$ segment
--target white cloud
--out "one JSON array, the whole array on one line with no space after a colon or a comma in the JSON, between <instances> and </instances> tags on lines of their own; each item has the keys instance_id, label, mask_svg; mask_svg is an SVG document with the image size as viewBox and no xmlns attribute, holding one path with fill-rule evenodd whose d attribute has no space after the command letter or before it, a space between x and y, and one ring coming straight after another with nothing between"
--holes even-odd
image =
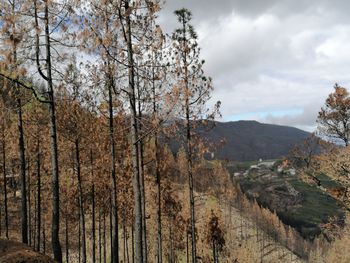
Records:
<instances>
[{"instance_id":1,"label":"white cloud","mask_svg":"<svg viewBox=\"0 0 350 263\"><path fill-rule=\"evenodd\" d=\"M266 117L259 119L266 122L303 127L315 127L315 119L319 109L332 89L335 82L350 88L350 79L348 71L350 64L350 50L348 46L350 39L350 21L346 10L350 9L350 1L313 0L285 1L270 0L266 1L254 0L221 0L220 2L212 0L168 0L159 21L169 33L176 25L176 19L171 13L175 8L187 7L192 10L194 18L193 23L198 33L203 56L206 61L206 72L213 77L216 89L213 94L213 100L221 100L224 119L228 119L232 116L255 112L281 111L291 109L301 109L303 113L276 117Z\"/></svg>"}]
</instances>

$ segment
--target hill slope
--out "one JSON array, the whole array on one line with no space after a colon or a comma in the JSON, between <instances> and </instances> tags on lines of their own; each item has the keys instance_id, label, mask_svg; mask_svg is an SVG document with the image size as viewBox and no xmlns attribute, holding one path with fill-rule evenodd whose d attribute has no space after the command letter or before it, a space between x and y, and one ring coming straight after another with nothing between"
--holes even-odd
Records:
<instances>
[{"instance_id":1,"label":"hill slope","mask_svg":"<svg viewBox=\"0 0 350 263\"><path fill-rule=\"evenodd\" d=\"M15 241L3 240L0 239L0 263L20 263L24 262L29 263L55 263L52 259L45 255L36 252L26 245Z\"/></svg>"},{"instance_id":2,"label":"hill slope","mask_svg":"<svg viewBox=\"0 0 350 263\"><path fill-rule=\"evenodd\" d=\"M214 128L203 134L210 141L217 142L225 138L226 142L224 146L217 150L215 157L217 159L225 159L239 161L248 161L261 159L274 159L288 154L288 153L294 145L302 141L310 135L308 132L292 127L268 124L264 124L254 121L238 121L236 122L217 122Z\"/></svg>"}]
</instances>

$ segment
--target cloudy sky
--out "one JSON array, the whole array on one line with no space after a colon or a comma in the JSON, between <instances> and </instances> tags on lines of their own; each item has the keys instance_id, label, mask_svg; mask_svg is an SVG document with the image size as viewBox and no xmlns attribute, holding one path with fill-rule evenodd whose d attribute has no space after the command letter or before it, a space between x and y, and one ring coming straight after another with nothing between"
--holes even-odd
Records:
<instances>
[{"instance_id":1,"label":"cloudy sky","mask_svg":"<svg viewBox=\"0 0 350 263\"><path fill-rule=\"evenodd\" d=\"M202 49L202 56L206 61L206 71L214 80L215 90L213 94L213 101L222 100L222 111L224 121L238 120L257 120L262 122L293 126L310 131L315 130L317 113L336 82L343 86L350 88L350 17L347 13L350 9L350 1L346 0L167 0L158 21L165 32L171 33L177 24L173 11L180 8L185 7L191 10L193 14L193 23L199 36L199 42Z\"/></svg>"}]
</instances>

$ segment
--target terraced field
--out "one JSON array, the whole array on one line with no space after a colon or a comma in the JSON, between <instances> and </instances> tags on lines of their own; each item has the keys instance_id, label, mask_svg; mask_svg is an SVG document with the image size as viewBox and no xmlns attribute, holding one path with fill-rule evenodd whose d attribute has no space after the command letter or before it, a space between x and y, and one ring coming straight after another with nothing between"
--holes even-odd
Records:
<instances>
[{"instance_id":1,"label":"terraced field","mask_svg":"<svg viewBox=\"0 0 350 263\"><path fill-rule=\"evenodd\" d=\"M238 175L237 168L234 172L231 168L231 173L235 174L234 178L239 184L243 192L250 198L254 198L262 205L277 213L283 222L295 228L301 233L303 237L311 239L322 233L322 224L335 219L340 225L343 218L343 214L342 210L335 199L317 187L308 184L299 179L297 175L284 171L277 171L277 165L268 168L263 166L256 168L256 164L253 165L254 169L249 169ZM326 187L335 187L338 186L325 175L320 175L319 178ZM246 167L242 164L235 167ZM249 162L250 167L253 164Z\"/></svg>"}]
</instances>

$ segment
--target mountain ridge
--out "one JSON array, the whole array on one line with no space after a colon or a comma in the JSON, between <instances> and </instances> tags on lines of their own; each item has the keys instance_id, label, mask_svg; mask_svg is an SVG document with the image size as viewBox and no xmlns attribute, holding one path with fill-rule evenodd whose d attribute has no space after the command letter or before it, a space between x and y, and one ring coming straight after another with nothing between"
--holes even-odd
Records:
<instances>
[{"instance_id":1,"label":"mountain ridge","mask_svg":"<svg viewBox=\"0 0 350 263\"><path fill-rule=\"evenodd\" d=\"M225 143L222 147L218 148L214 154L216 159L224 159L232 161L252 161L260 159L275 159L287 155L293 146L301 142L311 135L311 133L294 127L288 126L261 123L254 120L251 121L241 120L240 121L220 122L215 120L215 126L207 132L202 133L202 136L210 141L210 142L217 143L224 139Z\"/></svg>"}]
</instances>

